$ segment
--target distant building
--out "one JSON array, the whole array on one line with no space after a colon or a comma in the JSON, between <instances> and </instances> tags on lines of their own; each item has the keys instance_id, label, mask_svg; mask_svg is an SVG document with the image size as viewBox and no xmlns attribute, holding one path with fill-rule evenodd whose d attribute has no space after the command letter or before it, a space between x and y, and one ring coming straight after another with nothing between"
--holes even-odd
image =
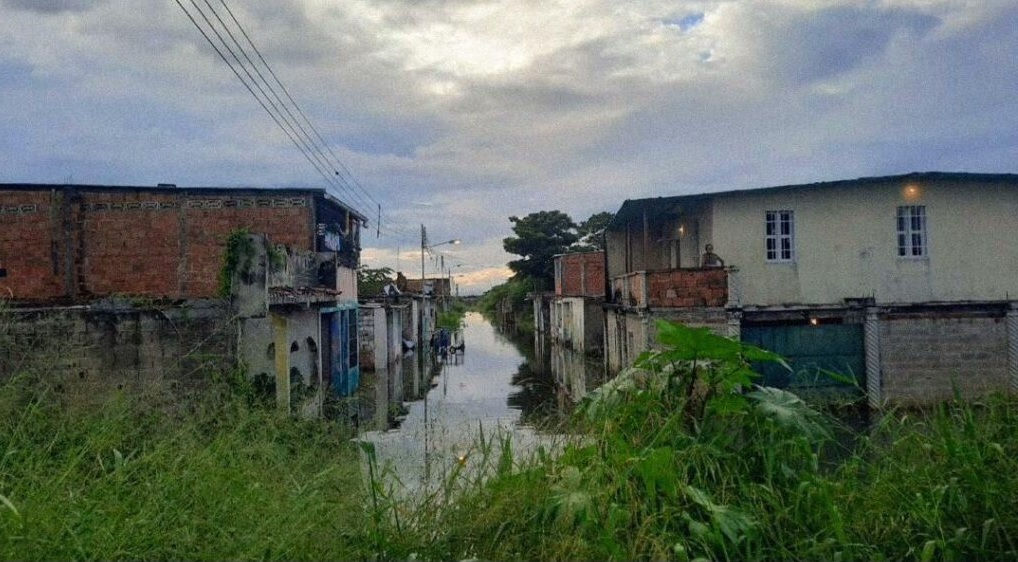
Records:
<instances>
[{"instance_id":1,"label":"distant building","mask_svg":"<svg viewBox=\"0 0 1018 562\"><path fill-rule=\"evenodd\" d=\"M609 286L606 341L608 367L617 371L654 343L654 318L664 318L706 327L788 356L795 370L765 369L765 383L802 388L833 384L823 369L851 375L866 389L870 403L935 401L951 397L956 389L967 397L1018 386L1018 243L1018 175L919 173L905 175L625 201L606 233ZM701 261L708 243L726 266L705 268Z\"/></svg>"},{"instance_id":2,"label":"distant building","mask_svg":"<svg viewBox=\"0 0 1018 562\"><path fill-rule=\"evenodd\" d=\"M443 277L436 277L432 278L424 278L422 290L422 279L418 278L413 278L405 279L405 289L401 289L403 292L421 294L438 297L446 297L453 296L450 279Z\"/></svg>"},{"instance_id":3,"label":"distant building","mask_svg":"<svg viewBox=\"0 0 1018 562\"><path fill-rule=\"evenodd\" d=\"M599 353L603 350L605 283L605 253L600 251L556 255L554 259L555 291L550 301L550 333L552 341L583 353Z\"/></svg>"}]
</instances>

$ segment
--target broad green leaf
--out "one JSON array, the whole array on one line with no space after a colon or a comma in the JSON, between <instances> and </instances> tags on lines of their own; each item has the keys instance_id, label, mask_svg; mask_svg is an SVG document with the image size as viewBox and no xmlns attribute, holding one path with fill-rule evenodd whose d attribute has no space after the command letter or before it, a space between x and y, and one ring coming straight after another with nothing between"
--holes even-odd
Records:
<instances>
[{"instance_id":1,"label":"broad green leaf","mask_svg":"<svg viewBox=\"0 0 1018 562\"><path fill-rule=\"evenodd\" d=\"M826 439L830 437L830 433L823 421L823 416L809 406L796 395L787 391L770 387L758 387L755 391L748 393L747 397L755 402L756 411L773 420L780 425L798 430L810 439Z\"/></svg>"}]
</instances>

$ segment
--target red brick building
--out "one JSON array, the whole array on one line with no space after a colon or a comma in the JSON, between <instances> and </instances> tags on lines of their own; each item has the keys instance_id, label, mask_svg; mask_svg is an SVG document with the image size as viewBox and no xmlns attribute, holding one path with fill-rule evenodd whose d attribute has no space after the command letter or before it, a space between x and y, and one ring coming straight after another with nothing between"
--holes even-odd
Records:
<instances>
[{"instance_id":1,"label":"red brick building","mask_svg":"<svg viewBox=\"0 0 1018 562\"><path fill-rule=\"evenodd\" d=\"M554 259L555 293L550 305L549 316L549 332L552 340L574 350L586 353L599 353L603 348L605 285L605 255L603 251L596 251L557 255Z\"/></svg>"},{"instance_id":2,"label":"red brick building","mask_svg":"<svg viewBox=\"0 0 1018 562\"><path fill-rule=\"evenodd\" d=\"M606 285L604 251L573 253L555 256L555 296L583 297L605 297L605 283Z\"/></svg>"},{"instance_id":3,"label":"red brick building","mask_svg":"<svg viewBox=\"0 0 1018 562\"><path fill-rule=\"evenodd\" d=\"M123 295L181 299L215 297L228 236L239 229L266 235L272 244L282 244L299 251L334 252L337 267L356 269L359 255L359 231L366 219L319 189L251 189L95 186L26 184L0 184L0 291L19 302L81 302L97 297Z\"/></svg>"}]
</instances>

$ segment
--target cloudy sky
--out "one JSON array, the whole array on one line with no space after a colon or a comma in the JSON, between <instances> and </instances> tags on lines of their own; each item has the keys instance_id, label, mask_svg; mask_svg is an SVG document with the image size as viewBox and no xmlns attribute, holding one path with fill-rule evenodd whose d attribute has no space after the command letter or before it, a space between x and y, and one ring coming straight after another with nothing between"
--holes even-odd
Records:
<instances>
[{"instance_id":1,"label":"cloudy sky","mask_svg":"<svg viewBox=\"0 0 1018 562\"><path fill-rule=\"evenodd\" d=\"M372 218L362 261L374 267L399 267L412 276L420 269L420 224L426 224L432 243L459 237L463 244L438 247L465 292L482 291L506 275L501 239L511 234L508 216L558 208L579 220L633 198L926 171L1018 172L1018 3L1013 0L512 0L225 0L228 6L354 182L327 182L265 112L173 0L0 0L0 182L205 186L328 187ZM209 4L228 19L221 0L195 0L209 14ZM377 204L382 206L381 236L376 238ZM194 3L180 0L200 22Z\"/></svg>"}]
</instances>

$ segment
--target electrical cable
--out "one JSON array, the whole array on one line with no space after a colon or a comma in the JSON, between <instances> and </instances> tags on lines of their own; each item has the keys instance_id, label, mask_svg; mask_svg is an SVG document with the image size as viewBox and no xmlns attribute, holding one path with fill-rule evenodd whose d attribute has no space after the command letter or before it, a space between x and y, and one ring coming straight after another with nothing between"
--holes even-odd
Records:
<instances>
[{"instance_id":1,"label":"electrical cable","mask_svg":"<svg viewBox=\"0 0 1018 562\"><path fill-rule=\"evenodd\" d=\"M353 184L373 203L381 205L367 190L363 188L343 162L337 156L331 147L311 121L298 103L294 100L289 91L278 77L270 65L265 59L260 51L250 38L239 21L224 0L219 0L254 51L259 59L282 90L287 98L319 140L332 156L335 163L346 172ZM338 169L333 171L339 176Z\"/></svg>"},{"instance_id":2,"label":"electrical cable","mask_svg":"<svg viewBox=\"0 0 1018 562\"><path fill-rule=\"evenodd\" d=\"M333 191L339 200L347 199L354 211L366 218L370 215L351 203L355 202L366 208L376 207L378 211L378 223L376 227L376 237L387 236L402 242L413 244L416 235L394 221L388 221L388 215L382 212L383 205L365 189L326 141L265 58L225 0L219 0L230 19L283 94L282 96L266 77L216 9L206 0L205 5L239 51L240 57L195 0L190 0L194 9L219 41L215 41L180 0L174 0L198 31L264 110L326 182L327 191ZM257 76L252 74L242 60L241 55ZM236 61L236 66L226 54L224 50Z\"/></svg>"},{"instance_id":3,"label":"electrical cable","mask_svg":"<svg viewBox=\"0 0 1018 562\"><path fill-rule=\"evenodd\" d=\"M233 57L254 83L254 87L241 74L223 51L184 5L180 0L174 0L206 41L240 81L275 123L287 136L304 157L325 180L328 185L335 185L333 179L302 145L295 136L295 131L291 131L280 119L282 115L273 112L269 105L274 105L254 78L243 66L236 54L229 46L201 8L196 4L195 0L190 0L196 11L220 41L222 45ZM363 216L367 216L363 211L351 205L352 209ZM265 97L264 101L255 91L256 87Z\"/></svg>"}]
</instances>

